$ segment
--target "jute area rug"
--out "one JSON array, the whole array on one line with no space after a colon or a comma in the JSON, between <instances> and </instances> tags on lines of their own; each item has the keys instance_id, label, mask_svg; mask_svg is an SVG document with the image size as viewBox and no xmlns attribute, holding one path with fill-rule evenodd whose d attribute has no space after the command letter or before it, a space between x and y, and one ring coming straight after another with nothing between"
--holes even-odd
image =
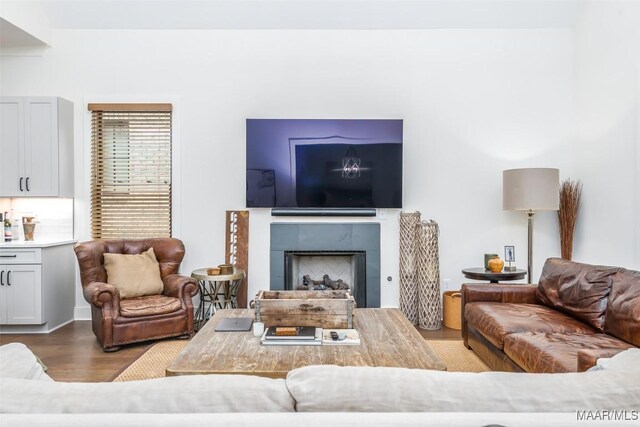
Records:
<instances>
[{"instance_id":1,"label":"jute area rug","mask_svg":"<svg viewBox=\"0 0 640 427\"><path fill-rule=\"evenodd\" d=\"M189 342L184 340L170 340L157 343L135 361L112 381L118 382L139 380L164 377L166 368L177 356ZM454 340L427 340L428 344L444 362L449 372L483 372L491 370L471 351L464 347L462 341Z\"/></svg>"}]
</instances>

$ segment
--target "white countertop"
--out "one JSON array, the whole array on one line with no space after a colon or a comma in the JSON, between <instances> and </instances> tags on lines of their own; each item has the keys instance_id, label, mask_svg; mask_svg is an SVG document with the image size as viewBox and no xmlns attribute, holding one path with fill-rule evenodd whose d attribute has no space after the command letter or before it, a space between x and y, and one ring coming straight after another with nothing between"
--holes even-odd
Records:
<instances>
[{"instance_id":1,"label":"white countertop","mask_svg":"<svg viewBox=\"0 0 640 427\"><path fill-rule=\"evenodd\" d=\"M69 244L73 244L77 242L77 240L71 239L56 239L48 240L42 239L44 240L26 241L22 240L18 240L10 242L0 242L0 249L37 248L49 247Z\"/></svg>"}]
</instances>

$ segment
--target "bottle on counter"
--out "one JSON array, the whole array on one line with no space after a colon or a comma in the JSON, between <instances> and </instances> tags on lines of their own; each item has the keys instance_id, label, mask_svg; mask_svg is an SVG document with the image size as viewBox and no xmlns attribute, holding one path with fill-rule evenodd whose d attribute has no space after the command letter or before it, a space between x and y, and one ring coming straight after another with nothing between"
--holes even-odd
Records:
<instances>
[{"instance_id":1,"label":"bottle on counter","mask_svg":"<svg viewBox=\"0 0 640 427\"><path fill-rule=\"evenodd\" d=\"M11 242L12 240L12 228L11 221L9 218L8 212L4 212L4 238L5 242Z\"/></svg>"}]
</instances>

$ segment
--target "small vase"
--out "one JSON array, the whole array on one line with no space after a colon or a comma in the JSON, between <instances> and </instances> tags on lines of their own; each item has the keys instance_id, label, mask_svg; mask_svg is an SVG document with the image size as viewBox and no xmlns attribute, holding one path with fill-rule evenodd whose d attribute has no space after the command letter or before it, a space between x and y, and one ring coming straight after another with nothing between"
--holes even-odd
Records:
<instances>
[{"instance_id":1,"label":"small vase","mask_svg":"<svg viewBox=\"0 0 640 427\"><path fill-rule=\"evenodd\" d=\"M497 256L494 256L493 258L489 260L488 264L489 268L490 271L494 273L500 273L502 270L504 266L504 261Z\"/></svg>"},{"instance_id":2,"label":"small vase","mask_svg":"<svg viewBox=\"0 0 640 427\"><path fill-rule=\"evenodd\" d=\"M24 233L25 241L33 241L34 239L34 232L36 224L34 221L33 221L35 217L22 217L23 225L23 229Z\"/></svg>"}]
</instances>

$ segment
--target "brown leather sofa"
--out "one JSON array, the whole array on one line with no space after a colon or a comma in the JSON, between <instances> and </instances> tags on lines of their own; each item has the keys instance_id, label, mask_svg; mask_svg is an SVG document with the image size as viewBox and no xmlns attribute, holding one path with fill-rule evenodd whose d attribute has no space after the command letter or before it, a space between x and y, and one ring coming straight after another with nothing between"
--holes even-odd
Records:
<instances>
[{"instance_id":1,"label":"brown leather sofa","mask_svg":"<svg viewBox=\"0 0 640 427\"><path fill-rule=\"evenodd\" d=\"M74 248L78 260L84 297L91 304L93 331L105 351L114 351L119 349L121 345L150 340L177 336L187 338L193 334L193 310L192 297L198 293L198 284L194 279L178 274L180 264L184 258L185 248L180 240L172 238L155 238L135 240L98 240L79 243ZM131 254L139 254L144 252L153 247L159 266L164 288L162 294L125 299L121 299L118 290L107 282L107 275L104 265L104 253Z\"/></svg>"},{"instance_id":2,"label":"brown leather sofa","mask_svg":"<svg viewBox=\"0 0 640 427\"><path fill-rule=\"evenodd\" d=\"M547 373L584 371L595 365L597 358L610 357L627 348L640 346L640 272L614 267L588 265L555 258L546 260L538 285L464 284L462 288L462 334L465 345L472 350L494 370Z\"/></svg>"}]
</instances>

